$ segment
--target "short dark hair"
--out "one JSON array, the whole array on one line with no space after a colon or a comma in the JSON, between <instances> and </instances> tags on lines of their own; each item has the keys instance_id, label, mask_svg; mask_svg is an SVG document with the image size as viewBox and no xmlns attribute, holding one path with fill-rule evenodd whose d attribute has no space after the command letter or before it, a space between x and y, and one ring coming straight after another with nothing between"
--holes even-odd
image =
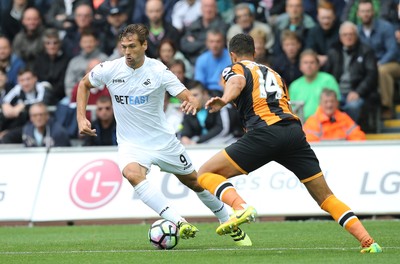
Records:
<instances>
[{"instance_id":1,"label":"short dark hair","mask_svg":"<svg viewBox=\"0 0 400 264\"><path fill-rule=\"evenodd\" d=\"M123 38L129 36L127 35L132 35L136 34L141 45L142 44L147 40L147 39L149 35L149 31L147 27L145 25L141 24L130 24L123 29L119 37L120 41Z\"/></svg>"},{"instance_id":2,"label":"short dark hair","mask_svg":"<svg viewBox=\"0 0 400 264\"><path fill-rule=\"evenodd\" d=\"M188 90L197 89L201 89L201 91L207 91L207 90L201 82L196 80L192 80L187 84L187 88Z\"/></svg>"},{"instance_id":3,"label":"short dark hair","mask_svg":"<svg viewBox=\"0 0 400 264\"><path fill-rule=\"evenodd\" d=\"M169 62L167 66L169 67L167 68L170 68L176 65L177 65L181 66L184 72L186 72L186 66L183 60L179 59L174 59L170 62Z\"/></svg>"},{"instance_id":4,"label":"short dark hair","mask_svg":"<svg viewBox=\"0 0 400 264\"><path fill-rule=\"evenodd\" d=\"M24 74L28 72L32 73L32 75L36 76L36 74L32 68L27 66L20 68L18 71L17 75L19 76Z\"/></svg>"},{"instance_id":5,"label":"short dark hair","mask_svg":"<svg viewBox=\"0 0 400 264\"><path fill-rule=\"evenodd\" d=\"M333 90L329 88L323 88L322 92L321 90L320 98L322 98L322 96L331 96L335 97L336 101L337 99L337 93Z\"/></svg>"},{"instance_id":6,"label":"short dark hair","mask_svg":"<svg viewBox=\"0 0 400 264\"><path fill-rule=\"evenodd\" d=\"M253 56L255 52L255 49L254 40L250 35L241 33L236 35L229 41L229 51L234 53L240 56L246 55Z\"/></svg>"}]
</instances>

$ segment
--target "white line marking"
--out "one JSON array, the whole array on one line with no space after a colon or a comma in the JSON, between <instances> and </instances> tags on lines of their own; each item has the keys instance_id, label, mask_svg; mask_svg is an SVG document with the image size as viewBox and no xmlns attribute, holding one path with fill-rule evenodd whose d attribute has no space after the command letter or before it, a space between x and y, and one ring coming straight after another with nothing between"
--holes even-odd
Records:
<instances>
[{"instance_id":1,"label":"white line marking","mask_svg":"<svg viewBox=\"0 0 400 264\"><path fill-rule=\"evenodd\" d=\"M314 251L318 250L339 251L360 250L360 247L353 247L351 248L254 248L250 249L236 248L219 248L197 249L183 249L163 250L151 249L147 250L145 249L139 250L141 249L135 250L84 250L80 251L76 250L66 251L28 251L4 252L0 252L0 255L24 255L47 254L70 254L93 253L124 253L147 252L155 252L159 251L166 252L164 251L175 252L189 252L212 251L239 251L237 250L246 251L286 251L297 250L295 251L301 250ZM382 249L395 249L399 251L400 247L385 247Z\"/></svg>"}]
</instances>

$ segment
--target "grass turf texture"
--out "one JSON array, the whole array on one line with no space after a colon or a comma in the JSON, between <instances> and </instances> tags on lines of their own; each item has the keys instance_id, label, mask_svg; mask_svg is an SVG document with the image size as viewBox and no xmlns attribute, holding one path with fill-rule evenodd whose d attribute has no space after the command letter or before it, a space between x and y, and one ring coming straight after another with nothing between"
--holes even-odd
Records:
<instances>
[{"instance_id":1,"label":"grass turf texture","mask_svg":"<svg viewBox=\"0 0 400 264\"><path fill-rule=\"evenodd\" d=\"M150 224L118 225L110 225L46 227L0 227L0 263L147 263L186 263L225 263L328 263L400 263L400 220L363 220L364 225L383 248L384 252L380 254L359 254L359 243L348 233L332 221L297 221L275 222L259 222L242 225L243 229L249 234L253 242L253 247L237 248L229 236L218 236L215 232L217 223L200 223L196 225L200 230L196 238L188 240L180 240L178 245L172 250L158 250L152 247L147 238L147 232Z\"/></svg>"}]
</instances>

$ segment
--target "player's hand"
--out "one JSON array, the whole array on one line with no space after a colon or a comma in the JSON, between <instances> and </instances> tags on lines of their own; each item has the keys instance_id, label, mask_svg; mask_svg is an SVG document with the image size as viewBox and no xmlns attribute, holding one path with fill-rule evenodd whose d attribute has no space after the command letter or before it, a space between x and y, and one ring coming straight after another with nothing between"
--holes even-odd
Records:
<instances>
[{"instance_id":1,"label":"player's hand","mask_svg":"<svg viewBox=\"0 0 400 264\"><path fill-rule=\"evenodd\" d=\"M91 129L91 122L87 119L85 118L78 121L79 135L97 136L96 129Z\"/></svg>"},{"instance_id":2,"label":"player's hand","mask_svg":"<svg viewBox=\"0 0 400 264\"><path fill-rule=\"evenodd\" d=\"M189 114L196 115L198 107L198 106L195 102L183 101L180 107L182 112L186 113L184 114Z\"/></svg>"},{"instance_id":3,"label":"player's hand","mask_svg":"<svg viewBox=\"0 0 400 264\"><path fill-rule=\"evenodd\" d=\"M218 111L227 104L222 98L218 97L212 97L206 102L205 107L205 108L209 110L210 113L213 113Z\"/></svg>"}]
</instances>

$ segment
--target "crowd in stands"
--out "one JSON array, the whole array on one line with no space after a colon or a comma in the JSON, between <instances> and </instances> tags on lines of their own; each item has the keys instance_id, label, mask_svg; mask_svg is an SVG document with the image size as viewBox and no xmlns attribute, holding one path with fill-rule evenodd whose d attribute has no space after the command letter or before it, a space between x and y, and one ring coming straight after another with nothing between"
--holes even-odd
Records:
<instances>
[{"instance_id":1,"label":"crowd in stands","mask_svg":"<svg viewBox=\"0 0 400 264\"><path fill-rule=\"evenodd\" d=\"M320 134L319 140L362 140L366 138L361 133L373 131L372 125L366 121L371 112L379 110L380 119L391 119L394 114L395 91L400 79L400 1L396 0L287 0L283 1L271 0L87 0L0 0L0 143L23 143L27 146L70 146L73 139L83 140L84 145L116 145L115 124L112 109L112 101L106 87L94 88L89 99L96 111L88 115L100 133L97 139L82 138L77 132L75 113L76 88L81 78L98 63L123 57L118 39L120 31L129 23L144 23L149 29L147 56L162 61L178 78L182 83L202 100L222 94L221 73L231 63L227 43L237 33L248 33L254 38L256 62L268 65L284 78L292 101L304 104L302 122L306 124L307 138L315 138ZM177 134L184 144L205 144L215 142L226 142L242 135L237 115L230 104L218 114L210 114L204 109L194 117L184 116L176 110L177 99L166 95L165 111ZM356 128L358 137L347 136L347 131L335 133L330 130L340 127L338 120L344 115L348 125ZM340 135L329 138L321 136L326 134ZM323 131L324 127L330 127L328 132Z\"/></svg>"}]
</instances>

